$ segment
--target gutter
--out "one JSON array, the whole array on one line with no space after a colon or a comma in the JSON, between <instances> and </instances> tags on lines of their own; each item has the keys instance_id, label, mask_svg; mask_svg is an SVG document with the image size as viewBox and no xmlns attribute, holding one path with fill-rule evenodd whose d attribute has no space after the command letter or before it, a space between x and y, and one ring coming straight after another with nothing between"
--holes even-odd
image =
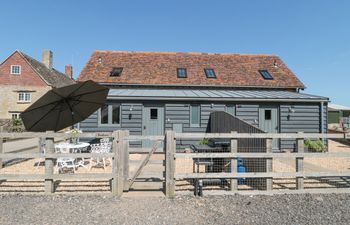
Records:
<instances>
[{"instance_id":1,"label":"gutter","mask_svg":"<svg viewBox=\"0 0 350 225\"><path fill-rule=\"evenodd\" d=\"M284 89L282 90L289 89L295 89L296 93L298 90L304 90L305 87L297 86L254 86L234 85L202 85L174 84L135 84L121 83L117 83L97 82L100 84L106 86L111 86L128 87L132 86L137 87L158 87L162 88L163 87L184 88L190 87L207 88L244 88L242 89L251 88L274 89Z\"/></svg>"},{"instance_id":2,"label":"gutter","mask_svg":"<svg viewBox=\"0 0 350 225\"><path fill-rule=\"evenodd\" d=\"M322 103L329 102L329 99L297 99L289 98L285 99L285 98L278 99L256 98L206 98L202 98L180 97L154 97L150 96L146 97L142 97L122 96L108 96L107 99L114 100L141 100L148 101L157 100L162 101L160 100L171 101L214 101L225 102L229 101L244 102L313 102Z\"/></svg>"}]
</instances>

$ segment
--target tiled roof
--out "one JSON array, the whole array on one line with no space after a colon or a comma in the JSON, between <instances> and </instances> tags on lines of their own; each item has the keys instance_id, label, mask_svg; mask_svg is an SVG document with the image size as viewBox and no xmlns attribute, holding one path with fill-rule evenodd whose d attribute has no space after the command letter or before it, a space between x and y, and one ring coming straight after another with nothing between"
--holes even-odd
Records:
<instances>
[{"instance_id":1,"label":"tiled roof","mask_svg":"<svg viewBox=\"0 0 350 225\"><path fill-rule=\"evenodd\" d=\"M23 53L23 52L19 52L27 61L32 67L46 82L47 83L53 87L57 87L55 88L61 87L72 84L76 83L65 74L60 72L53 68L51 70L48 68L42 63Z\"/></svg>"},{"instance_id":2,"label":"tiled roof","mask_svg":"<svg viewBox=\"0 0 350 225\"><path fill-rule=\"evenodd\" d=\"M178 53L156 52L131 52L109 51L95 51L91 56L88 62L83 69L78 78L79 81L92 80L96 82L104 83L140 85L167 85L190 86L202 86L253 87L276 88L304 88L303 84L283 62L278 56L272 55L227 54L195 53ZM204 71L205 67L214 69L217 78L206 78ZM113 67L122 67L123 70L120 76L110 77L110 73ZM187 78L178 78L176 72L177 68L187 68ZM267 69L273 77L273 80L265 80L258 71Z\"/></svg>"}]
</instances>

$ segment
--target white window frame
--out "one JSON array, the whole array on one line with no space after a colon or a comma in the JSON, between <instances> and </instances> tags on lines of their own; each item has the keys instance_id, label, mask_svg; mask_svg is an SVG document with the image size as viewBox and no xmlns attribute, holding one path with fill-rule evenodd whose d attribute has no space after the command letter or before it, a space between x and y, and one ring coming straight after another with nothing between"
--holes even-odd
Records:
<instances>
[{"instance_id":1,"label":"white window frame","mask_svg":"<svg viewBox=\"0 0 350 225\"><path fill-rule=\"evenodd\" d=\"M18 102L23 103L30 103L32 99L31 92L21 91L19 92L18 93Z\"/></svg>"},{"instance_id":2,"label":"white window frame","mask_svg":"<svg viewBox=\"0 0 350 225\"><path fill-rule=\"evenodd\" d=\"M11 65L10 72L12 75L20 75L21 73L21 66L19 65ZM18 67L19 69L18 73L13 71L13 69L14 67Z\"/></svg>"},{"instance_id":3,"label":"white window frame","mask_svg":"<svg viewBox=\"0 0 350 225\"><path fill-rule=\"evenodd\" d=\"M20 115L19 117L20 113L9 113L11 114L11 118L14 119L20 119Z\"/></svg>"},{"instance_id":4,"label":"white window frame","mask_svg":"<svg viewBox=\"0 0 350 225\"><path fill-rule=\"evenodd\" d=\"M108 106L108 123L104 124L105 123L101 123L101 107L98 111L98 126L115 127L120 127L121 125L121 121L122 117L121 112L122 114L121 106L122 108L121 104L107 104ZM112 117L113 110L113 106L119 106L119 123L117 124L113 124L112 121L113 115Z\"/></svg>"}]
</instances>

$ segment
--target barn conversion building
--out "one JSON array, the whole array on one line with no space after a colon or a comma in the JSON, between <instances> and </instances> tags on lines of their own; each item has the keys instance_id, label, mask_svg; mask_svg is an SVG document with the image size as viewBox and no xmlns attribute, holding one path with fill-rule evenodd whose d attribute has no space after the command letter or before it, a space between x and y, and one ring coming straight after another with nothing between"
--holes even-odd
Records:
<instances>
[{"instance_id":1,"label":"barn conversion building","mask_svg":"<svg viewBox=\"0 0 350 225\"><path fill-rule=\"evenodd\" d=\"M327 132L327 112L328 98L324 97L301 93L305 86L277 55L222 54L198 53L140 52L95 51L78 77L78 81L92 80L110 88L107 104L80 124L80 128L84 131L112 131L120 129L130 130L131 134L138 135L162 135L168 129L172 129L178 132L206 132L210 113L214 111L225 111L267 132L274 132L289 133L302 132L323 133ZM273 141L273 149L295 149L295 140L282 140ZM145 142L139 144L147 148L149 143Z\"/></svg>"}]
</instances>

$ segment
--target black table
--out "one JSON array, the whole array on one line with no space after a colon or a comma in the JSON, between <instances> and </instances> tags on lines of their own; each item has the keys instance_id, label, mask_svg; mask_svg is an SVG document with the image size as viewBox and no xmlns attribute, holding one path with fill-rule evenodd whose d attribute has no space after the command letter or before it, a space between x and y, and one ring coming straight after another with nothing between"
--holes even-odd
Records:
<instances>
[{"instance_id":1,"label":"black table","mask_svg":"<svg viewBox=\"0 0 350 225\"><path fill-rule=\"evenodd\" d=\"M199 173L199 169L200 165L204 165L205 167L205 171L206 173L219 172L223 172L224 168L225 168L223 159L218 158L193 158L193 172L195 173ZM219 147L213 147L206 145L193 145L195 144L191 145L190 146L194 153L212 153L227 152L227 148ZM195 179L194 185L195 187L195 195L203 196L202 195L203 179Z\"/></svg>"}]
</instances>

